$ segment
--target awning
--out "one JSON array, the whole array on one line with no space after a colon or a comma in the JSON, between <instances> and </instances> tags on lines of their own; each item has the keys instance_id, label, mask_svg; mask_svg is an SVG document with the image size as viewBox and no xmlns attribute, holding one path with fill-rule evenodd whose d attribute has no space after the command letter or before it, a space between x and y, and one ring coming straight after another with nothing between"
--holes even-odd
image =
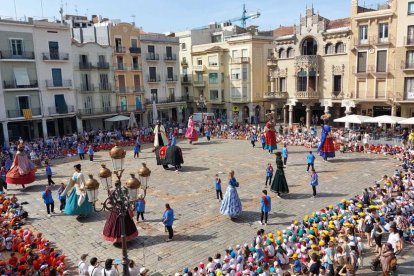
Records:
<instances>
[{"instance_id":1,"label":"awning","mask_svg":"<svg viewBox=\"0 0 414 276\"><path fill-rule=\"evenodd\" d=\"M105 121L110 122L128 121L131 118L122 115L118 115L116 116L115 116L111 118L105 119Z\"/></svg>"},{"instance_id":2,"label":"awning","mask_svg":"<svg viewBox=\"0 0 414 276\"><path fill-rule=\"evenodd\" d=\"M27 69L25 68L13 68L15 80L17 86L29 86L30 84L29 75L28 77Z\"/></svg>"}]
</instances>

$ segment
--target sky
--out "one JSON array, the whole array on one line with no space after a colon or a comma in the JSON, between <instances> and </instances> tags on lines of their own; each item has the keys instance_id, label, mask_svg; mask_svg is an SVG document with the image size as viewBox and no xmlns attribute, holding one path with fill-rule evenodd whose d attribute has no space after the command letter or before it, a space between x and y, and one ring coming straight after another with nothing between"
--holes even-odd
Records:
<instances>
[{"instance_id":1,"label":"sky","mask_svg":"<svg viewBox=\"0 0 414 276\"><path fill-rule=\"evenodd\" d=\"M120 19L124 22L132 22L135 14L135 22L137 26L143 27L144 31L161 33L179 31L205 26L212 22L220 22L241 17L243 4L244 3L248 12L254 12L258 10L261 14L259 18L248 21L247 25L257 25L261 31L273 29L282 25L292 25L298 23L300 14L304 14L306 5L309 7L313 4L315 11L319 11L320 15L330 19L349 17L351 4L351 0L220 0L0 0L0 17L23 19L25 17L60 19L59 8L63 6L64 14L73 14L90 16L94 14L113 19ZM364 5L368 7L376 7L376 3L387 2L383 0L359 0L360 5Z\"/></svg>"}]
</instances>

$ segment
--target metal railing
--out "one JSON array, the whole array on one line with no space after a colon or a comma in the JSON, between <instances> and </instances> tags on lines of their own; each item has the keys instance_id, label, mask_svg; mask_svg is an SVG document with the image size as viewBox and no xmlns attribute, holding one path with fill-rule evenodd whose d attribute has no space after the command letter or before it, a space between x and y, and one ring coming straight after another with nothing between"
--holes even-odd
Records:
<instances>
[{"instance_id":1,"label":"metal railing","mask_svg":"<svg viewBox=\"0 0 414 276\"><path fill-rule=\"evenodd\" d=\"M265 92L264 94L264 98L286 98L288 94L287 92L275 91L273 92Z\"/></svg>"},{"instance_id":2,"label":"metal railing","mask_svg":"<svg viewBox=\"0 0 414 276\"><path fill-rule=\"evenodd\" d=\"M130 53L133 54L141 54L141 48L139 47L130 47L129 50Z\"/></svg>"},{"instance_id":3,"label":"metal railing","mask_svg":"<svg viewBox=\"0 0 414 276\"><path fill-rule=\"evenodd\" d=\"M181 79L182 83L191 83L191 77L189 75L185 75L183 76L182 77L182 81Z\"/></svg>"},{"instance_id":4,"label":"metal railing","mask_svg":"<svg viewBox=\"0 0 414 276\"><path fill-rule=\"evenodd\" d=\"M29 84L27 85L18 85L16 81L14 80L10 81L3 81L3 88L6 89L19 89L34 88L38 88L38 81L36 80L29 80Z\"/></svg>"},{"instance_id":5,"label":"metal railing","mask_svg":"<svg viewBox=\"0 0 414 276\"><path fill-rule=\"evenodd\" d=\"M117 70L127 70L127 68L126 64L122 63L115 63L114 65L114 69Z\"/></svg>"},{"instance_id":6,"label":"metal railing","mask_svg":"<svg viewBox=\"0 0 414 276\"><path fill-rule=\"evenodd\" d=\"M368 66L368 72L369 72L373 74L386 74L390 72L393 68L390 64L386 64L385 67L386 68L379 68L378 66L374 65L372 65Z\"/></svg>"},{"instance_id":7,"label":"metal railing","mask_svg":"<svg viewBox=\"0 0 414 276\"><path fill-rule=\"evenodd\" d=\"M95 89L94 84L90 83L82 83L80 87L79 86L79 91L86 92L91 92L95 91Z\"/></svg>"},{"instance_id":8,"label":"metal railing","mask_svg":"<svg viewBox=\"0 0 414 276\"><path fill-rule=\"evenodd\" d=\"M250 62L250 58L248 57L239 57L237 58L232 58L231 62L233 63L231 64L249 63Z\"/></svg>"},{"instance_id":9,"label":"metal railing","mask_svg":"<svg viewBox=\"0 0 414 276\"><path fill-rule=\"evenodd\" d=\"M414 36L410 36L408 37L404 37L404 41L406 46L414 46Z\"/></svg>"},{"instance_id":10,"label":"metal railing","mask_svg":"<svg viewBox=\"0 0 414 276\"><path fill-rule=\"evenodd\" d=\"M157 98L155 101L156 104L170 103L181 102L187 102L188 98L187 96L179 96L171 95L170 97L162 98ZM146 99L145 102L147 104L152 104L152 99Z\"/></svg>"},{"instance_id":11,"label":"metal railing","mask_svg":"<svg viewBox=\"0 0 414 276\"><path fill-rule=\"evenodd\" d=\"M204 87L206 85L206 81L202 80L194 80L193 83L194 86L197 87Z\"/></svg>"},{"instance_id":12,"label":"metal railing","mask_svg":"<svg viewBox=\"0 0 414 276\"><path fill-rule=\"evenodd\" d=\"M159 54L150 52L151 53L147 53L146 56L146 60L159 60Z\"/></svg>"},{"instance_id":13,"label":"metal railing","mask_svg":"<svg viewBox=\"0 0 414 276\"><path fill-rule=\"evenodd\" d=\"M72 80L62 80L58 81L50 80L46 80L46 87L49 88L67 87L71 87L72 85Z\"/></svg>"},{"instance_id":14,"label":"metal railing","mask_svg":"<svg viewBox=\"0 0 414 276\"><path fill-rule=\"evenodd\" d=\"M82 70L89 70L94 68L91 62L79 62L79 69Z\"/></svg>"},{"instance_id":15,"label":"metal railing","mask_svg":"<svg viewBox=\"0 0 414 276\"><path fill-rule=\"evenodd\" d=\"M106 107L102 108L93 108L79 109L77 110L77 114L82 116L83 115L98 115L115 113L117 112L117 108L115 107Z\"/></svg>"},{"instance_id":16,"label":"metal railing","mask_svg":"<svg viewBox=\"0 0 414 276\"><path fill-rule=\"evenodd\" d=\"M97 69L109 69L109 63L107 62L98 62L97 65Z\"/></svg>"},{"instance_id":17,"label":"metal railing","mask_svg":"<svg viewBox=\"0 0 414 276\"><path fill-rule=\"evenodd\" d=\"M134 86L133 88L132 86L132 91L136 93L143 93L145 91L143 86Z\"/></svg>"},{"instance_id":18,"label":"metal railing","mask_svg":"<svg viewBox=\"0 0 414 276\"><path fill-rule=\"evenodd\" d=\"M406 60L402 60L401 63L401 69L414 70L414 61Z\"/></svg>"},{"instance_id":19,"label":"metal railing","mask_svg":"<svg viewBox=\"0 0 414 276\"><path fill-rule=\"evenodd\" d=\"M177 75L167 75L166 77L166 81L169 82L174 82L178 81L178 79Z\"/></svg>"},{"instance_id":20,"label":"metal railing","mask_svg":"<svg viewBox=\"0 0 414 276\"><path fill-rule=\"evenodd\" d=\"M111 91L112 89L111 84L107 83L100 83L99 86L99 90L102 91Z\"/></svg>"},{"instance_id":21,"label":"metal railing","mask_svg":"<svg viewBox=\"0 0 414 276\"><path fill-rule=\"evenodd\" d=\"M142 66L139 64L134 64L134 62L131 66L131 70L142 71Z\"/></svg>"},{"instance_id":22,"label":"metal railing","mask_svg":"<svg viewBox=\"0 0 414 276\"><path fill-rule=\"evenodd\" d=\"M32 60L36 57L35 56L34 52L30 51L25 51L20 53L22 54L17 54L12 51L5 51L1 50L0 53L0 59L28 59Z\"/></svg>"},{"instance_id":23,"label":"metal railing","mask_svg":"<svg viewBox=\"0 0 414 276\"><path fill-rule=\"evenodd\" d=\"M120 46L116 46L114 50L115 53L126 53L125 47Z\"/></svg>"},{"instance_id":24,"label":"metal railing","mask_svg":"<svg viewBox=\"0 0 414 276\"><path fill-rule=\"evenodd\" d=\"M171 54L173 55L164 55L164 61L176 61L177 59L177 58L176 54Z\"/></svg>"},{"instance_id":25,"label":"metal railing","mask_svg":"<svg viewBox=\"0 0 414 276\"><path fill-rule=\"evenodd\" d=\"M297 99L298 98L302 99L313 98L319 98L319 93L311 88L310 89L309 87L307 91L297 91L295 95Z\"/></svg>"},{"instance_id":26,"label":"metal railing","mask_svg":"<svg viewBox=\"0 0 414 276\"><path fill-rule=\"evenodd\" d=\"M46 53L42 53L42 56L43 60L60 60L64 61L69 60L69 53L56 53L44 52Z\"/></svg>"},{"instance_id":27,"label":"metal railing","mask_svg":"<svg viewBox=\"0 0 414 276\"><path fill-rule=\"evenodd\" d=\"M18 110L7 110L7 117L10 118L15 118L24 117L22 108ZM32 116L37 116L41 115L41 109L40 107L38 108L30 108L32 113Z\"/></svg>"},{"instance_id":28,"label":"metal railing","mask_svg":"<svg viewBox=\"0 0 414 276\"><path fill-rule=\"evenodd\" d=\"M161 81L160 76L161 75L158 75L154 76L147 76L147 81L151 83L159 82Z\"/></svg>"},{"instance_id":29,"label":"metal railing","mask_svg":"<svg viewBox=\"0 0 414 276\"><path fill-rule=\"evenodd\" d=\"M74 113L75 111L75 107L72 105L65 105L61 106L56 106L48 107L49 113L50 114L61 114Z\"/></svg>"}]
</instances>

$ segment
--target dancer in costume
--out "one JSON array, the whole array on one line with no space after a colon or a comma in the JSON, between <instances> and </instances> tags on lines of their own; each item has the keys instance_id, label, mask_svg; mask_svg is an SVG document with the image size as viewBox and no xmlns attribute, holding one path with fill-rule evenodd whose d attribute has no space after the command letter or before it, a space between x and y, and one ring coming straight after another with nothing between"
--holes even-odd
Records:
<instances>
[{"instance_id":1,"label":"dancer in costume","mask_svg":"<svg viewBox=\"0 0 414 276\"><path fill-rule=\"evenodd\" d=\"M335 148L333 143L333 139L331 135L331 128L329 125L329 119L331 115L327 113L321 117L323 119L324 123L323 128L322 126L321 140L318 148L317 151L321 157L323 157L324 161L327 161L328 158L334 158L335 156Z\"/></svg>"},{"instance_id":2,"label":"dancer in costume","mask_svg":"<svg viewBox=\"0 0 414 276\"><path fill-rule=\"evenodd\" d=\"M67 198L65 207L64 212L67 215L77 215L80 217L89 215L93 211L93 207L92 203L88 201L88 196L85 189L85 181L83 173L81 171L81 166L82 165L78 164L74 166L75 171L68 185L62 194L63 195L70 194Z\"/></svg>"},{"instance_id":3,"label":"dancer in costume","mask_svg":"<svg viewBox=\"0 0 414 276\"><path fill-rule=\"evenodd\" d=\"M167 146L168 144L168 140L164 126L163 126L159 120L157 120L157 123L155 127L154 128L154 136L155 134L154 141L154 147L157 148L155 147Z\"/></svg>"},{"instance_id":4,"label":"dancer in costume","mask_svg":"<svg viewBox=\"0 0 414 276\"><path fill-rule=\"evenodd\" d=\"M114 209L110 211L110 214L106 221L103 231L103 239L109 241L116 243L121 242L121 219L123 218L125 223L125 230L126 240L129 241L133 239L138 236L138 231L133 220L133 210L129 209L125 211L127 213L123 217L118 214L118 211ZM115 186L120 186L121 184L118 180L115 184ZM118 193L118 189L114 189L111 193ZM116 203L115 202L111 202L110 205L115 207ZM115 194L113 198L118 198L121 196Z\"/></svg>"},{"instance_id":5,"label":"dancer in costume","mask_svg":"<svg viewBox=\"0 0 414 276\"><path fill-rule=\"evenodd\" d=\"M198 139L198 134L195 128L195 125L192 114L189 118L188 123L188 127L185 136L185 137L191 145L193 141L197 141Z\"/></svg>"},{"instance_id":6,"label":"dancer in costume","mask_svg":"<svg viewBox=\"0 0 414 276\"><path fill-rule=\"evenodd\" d=\"M6 174L6 184L13 184L22 185L23 188L25 188L25 185L34 182L36 169L33 163L29 159L28 155L24 151L24 144L18 144L17 151L13 163L10 169Z\"/></svg>"},{"instance_id":7,"label":"dancer in costume","mask_svg":"<svg viewBox=\"0 0 414 276\"><path fill-rule=\"evenodd\" d=\"M285 176L284 171L284 167L281 152L277 152L276 155L276 165L277 169L272 183L271 190L276 193L280 197L281 192L282 193L289 193L289 190L287 182Z\"/></svg>"},{"instance_id":8,"label":"dancer in costume","mask_svg":"<svg viewBox=\"0 0 414 276\"><path fill-rule=\"evenodd\" d=\"M277 146L276 135L274 127L271 121L267 122L264 129L265 131L265 144L266 142L265 149L268 150L270 154L271 152L272 154L273 150L277 149Z\"/></svg>"},{"instance_id":9,"label":"dancer in costume","mask_svg":"<svg viewBox=\"0 0 414 276\"><path fill-rule=\"evenodd\" d=\"M239 187L239 184L234 176L234 171L232 170L229 174L229 183L220 208L220 213L223 215L229 215L231 219L232 218L236 217L241 214L242 211L242 207L240 199L238 195L236 187Z\"/></svg>"}]
</instances>

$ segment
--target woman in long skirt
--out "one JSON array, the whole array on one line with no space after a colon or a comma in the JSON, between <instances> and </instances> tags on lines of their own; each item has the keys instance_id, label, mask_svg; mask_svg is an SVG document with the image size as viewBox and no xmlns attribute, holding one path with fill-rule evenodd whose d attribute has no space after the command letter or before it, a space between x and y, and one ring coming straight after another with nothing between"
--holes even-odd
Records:
<instances>
[{"instance_id":1,"label":"woman in long skirt","mask_svg":"<svg viewBox=\"0 0 414 276\"><path fill-rule=\"evenodd\" d=\"M282 159L281 152L277 152L276 155L276 165L277 169L272 183L271 190L276 193L280 197L281 192L282 193L289 193L289 190L287 182L285 177L284 170L283 160Z\"/></svg>"},{"instance_id":2,"label":"woman in long skirt","mask_svg":"<svg viewBox=\"0 0 414 276\"><path fill-rule=\"evenodd\" d=\"M224 215L229 215L231 219L232 218L236 217L241 214L242 211L242 207L240 199L238 195L236 187L239 187L239 183L237 181L234 176L234 171L232 170L229 174L230 180L229 178L229 183L220 208L220 213Z\"/></svg>"}]
</instances>

